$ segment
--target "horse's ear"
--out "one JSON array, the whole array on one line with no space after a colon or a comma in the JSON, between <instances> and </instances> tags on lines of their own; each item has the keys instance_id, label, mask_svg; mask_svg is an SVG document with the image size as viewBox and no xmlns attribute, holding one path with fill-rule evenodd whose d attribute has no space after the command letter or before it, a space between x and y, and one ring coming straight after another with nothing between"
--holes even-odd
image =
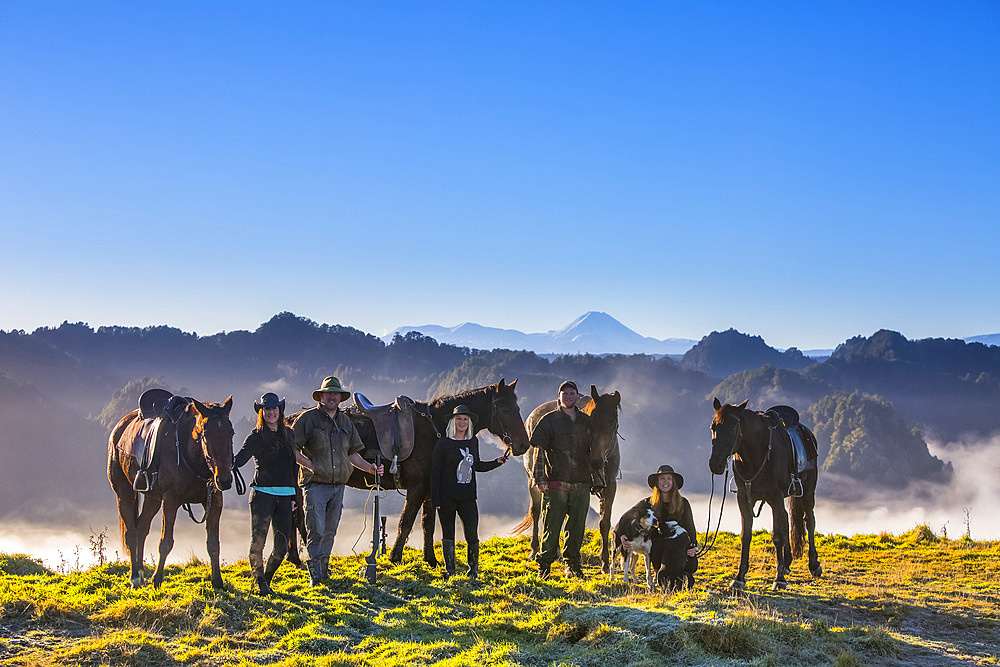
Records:
<instances>
[{"instance_id":1,"label":"horse's ear","mask_svg":"<svg viewBox=\"0 0 1000 667\"><path fill-rule=\"evenodd\" d=\"M516 379L513 381L508 385L507 385L510 390L514 391L517 381L517 379Z\"/></svg>"},{"instance_id":2,"label":"horse's ear","mask_svg":"<svg viewBox=\"0 0 1000 667\"><path fill-rule=\"evenodd\" d=\"M505 387L505 378L501 378L501 379L498 384L498 389L502 391Z\"/></svg>"},{"instance_id":3,"label":"horse's ear","mask_svg":"<svg viewBox=\"0 0 1000 667\"><path fill-rule=\"evenodd\" d=\"M209 408L202 403L196 399L192 398L192 401L198 413L204 417L209 412Z\"/></svg>"},{"instance_id":4,"label":"horse's ear","mask_svg":"<svg viewBox=\"0 0 1000 667\"><path fill-rule=\"evenodd\" d=\"M621 402L621 397L620 393L617 389L614 394L615 400L616 400L616 404L620 406Z\"/></svg>"},{"instance_id":5,"label":"horse's ear","mask_svg":"<svg viewBox=\"0 0 1000 667\"><path fill-rule=\"evenodd\" d=\"M715 410L719 410L722 406L722 405L717 397L714 397L713 406Z\"/></svg>"},{"instance_id":6,"label":"horse's ear","mask_svg":"<svg viewBox=\"0 0 1000 667\"><path fill-rule=\"evenodd\" d=\"M224 408L227 414L229 413L232 407L233 403L233 398L231 394L228 399L224 402L222 407Z\"/></svg>"},{"instance_id":7,"label":"horse's ear","mask_svg":"<svg viewBox=\"0 0 1000 667\"><path fill-rule=\"evenodd\" d=\"M594 399L595 403L599 397L599 394L597 388L595 384L591 384L591 397Z\"/></svg>"},{"instance_id":8,"label":"horse's ear","mask_svg":"<svg viewBox=\"0 0 1000 667\"><path fill-rule=\"evenodd\" d=\"M747 399L737 406L738 409L746 409L748 402L749 399Z\"/></svg>"}]
</instances>

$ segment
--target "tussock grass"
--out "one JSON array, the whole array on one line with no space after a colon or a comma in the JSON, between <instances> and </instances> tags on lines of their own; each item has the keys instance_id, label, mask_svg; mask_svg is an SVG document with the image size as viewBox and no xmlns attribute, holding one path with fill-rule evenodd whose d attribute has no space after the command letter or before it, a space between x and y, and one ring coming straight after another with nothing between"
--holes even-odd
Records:
<instances>
[{"instance_id":1,"label":"tussock grass","mask_svg":"<svg viewBox=\"0 0 1000 667\"><path fill-rule=\"evenodd\" d=\"M207 564L197 559L168 567L162 589L129 589L125 564L114 563L63 576L52 572L26 556L0 555L0 665L203 665L207 666L448 665L784 665L945 664L959 660L1000 665L995 638L1000 635L1000 543L940 538L921 525L901 535L821 536L817 540L825 575L813 581L803 561L795 562L786 592L770 592L774 561L768 532L755 532L746 592L734 594L728 588L739 558L739 536L720 534L716 549L702 558L697 588L667 594L646 592L599 575L597 535L589 534L585 546L586 581L565 578L557 566L546 581L537 577L525 538L495 538L482 543L482 581L467 581L461 575L444 582L440 569L427 567L416 550L406 550L403 564L380 563L378 587L361 580L362 557L334 559L331 584L310 589L306 573L284 563L274 581L275 595L267 599L255 593L245 560L223 568L225 588L212 589Z\"/></svg>"}]
</instances>

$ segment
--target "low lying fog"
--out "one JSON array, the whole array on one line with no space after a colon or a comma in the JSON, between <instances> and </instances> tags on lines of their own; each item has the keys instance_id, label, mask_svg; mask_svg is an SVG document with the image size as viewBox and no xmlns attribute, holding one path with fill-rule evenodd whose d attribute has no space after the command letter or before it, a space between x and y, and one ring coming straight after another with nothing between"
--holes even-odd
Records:
<instances>
[{"instance_id":1,"label":"low lying fog","mask_svg":"<svg viewBox=\"0 0 1000 667\"><path fill-rule=\"evenodd\" d=\"M974 540L1000 540L1000 492L996 483L1000 476L1000 435L989 440L947 443L930 443L931 453L954 466L954 481L949 486L915 483L904 491L876 490L843 479L820 475L817 506L817 531L824 534L876 534L884 531L899 534L925 522L934 532L955 539L965 534L967 527ZM0 553L26 553L41 559L50 568L72 569L89 566L97 561L90 548L91 539L106 530L105 556L112 560L123 558L113 497L109 497L107 510L86 515L55 511L48 516L64 516L72 526L45 524L10 518L0 522ZM335 546L336 554L367 553L371 544L371 507L367 492L350 490ZM222 526L222 558L227 564L246 558L250 521L245 504L232 502L224 512ZM178 514L175 544L167 564L181 563L195 557L207 562L204 527L191 522L183 511ZM613 515L614 520L649 492L643 475L633 473L620 482ZM523 515L520 510L513 515L486 514L481 517L480 538L508 535ZM395 491L387 491L380 502L383 515L387 515L388 547L392 545L403 497ZM708 521L708 494L685 494L691 502L698 531L704 531ZM738 533L740 517L733 493L728 495L720 529ZM159 532L159 515L146 544L146 560L155 557ZM407 544L419 549L423 542L418 516ZM716 495L712 504L712 526L717 521L722 477L716 477ZM765 507L754 528L771 529L770 512ZM517 508L527 508L527 493L519 488L515 494ZM589 526L597 528L597 502L594 498ZM492 482L488 473L478 481L483 488ZM520 461L511 460L508 465L520 466ZM195 508L196 515L200 517L202 508ZM457 539L463 540L460 525ZM434 537L440 541L440 527Z\"/></svg>"}]
</instances>

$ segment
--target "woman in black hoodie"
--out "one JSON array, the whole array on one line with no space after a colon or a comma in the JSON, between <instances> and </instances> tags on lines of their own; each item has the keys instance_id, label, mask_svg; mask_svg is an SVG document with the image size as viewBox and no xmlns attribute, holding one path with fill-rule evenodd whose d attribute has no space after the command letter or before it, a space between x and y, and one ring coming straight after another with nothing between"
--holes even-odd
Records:
<instances>
[{"instance_id":1,"label":"woman in black hoodie","mask_svg":"<svg viewBox=\"0 0 1000 667\"><path fill-rule=\"evenodd\" d=\"M293 506L298 471L297 454L291 429L285 425L283 412L285 401L269 391L253 406L258 414L256 427L246 439L241 449L235 456L234 467L240 467L254 457L256 470L251 485L250 501L251 521L251 534L249 561L261 595L271 595L270 582L286 554L292 529ZM265 567L263 561L263 550L269 526L272 530L272 550Z\"/></svg>"},{"instance_id":2,"label":"woman in black hoodie","mask_svg":"<svg viewBox=\"0 0 1000 667\"><path fill-rule=\"evenodd\" d=\"M455 540L455 528L456 512L461 519L467 545L468 577L475 580L478 576L479 544L478 533L478 509L476 501L476 483L475 472L486 472L497 468L507 460L507 454L487 462L480 461L479 444L474 432L477 417L466 405L459 405L454 410L446 430L446 435L439 439L433 448L431 466L431 500L438 512L442 528L442 548L447 579L456 573Z\"/></svg>"}]
</instances>

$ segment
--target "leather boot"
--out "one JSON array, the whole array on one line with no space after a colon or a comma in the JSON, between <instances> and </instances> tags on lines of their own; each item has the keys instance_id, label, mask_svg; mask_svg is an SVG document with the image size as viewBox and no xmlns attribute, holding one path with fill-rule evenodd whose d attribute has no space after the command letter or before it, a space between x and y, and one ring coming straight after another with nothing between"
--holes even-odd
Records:
<instances>
[{"instance_id":1,"label":"leather boot","mask_svg":"<svg viewBox=\"0 0 1000 667\"><path fill-rule=\"evenodd\" d=\"M320 582L329 582L330 578L330 573L329 568L330 562L329 560L330 556L328 555L320 558Z\"/></svg>"},{"instance_id":2,"label":"leather boot","mask_svg":"<svg viewBox=\"0 0 1000 667\"><path fill-rule=\"evenodd\" d=\"M445 568L445 579L455 575L456 571L456 563L455 540L442 540L442 549Z\"/></svg>"},{"instance_id":3,"label":"leather boot","mask_svg":"<svg viewBox=\"0 0 1000 667\"><path fill-rule=\"evenodd\" d=\"M468 570L467 575L470 580L474 580L478 579L479 569L479 542L469 542L467 545L467 554Z\"/></svg>"},{"instance_id":4,"label":"leather boot","mask_svg":"<svg viewBox=\"0 0 1000 667\"><path fill-rule=\"evenodd\" d=\"M315 587L321 584L322 578L322 570L320 560L315 558L310 558L306 563L309 574L310 582L310 587Z\"/></svg>"},{"instance_id":5,"label":"leather boot","mask_svg":"<svg viewBox=\"0 0 1000 667\"><path fill-rule=\"evenodd\" d=\"M283 559L277 559L272 556L268 561L263 574L263 580L267 587L269 594L274 591L270 587L273 578Z\"/></svg>"}]
</instances>

